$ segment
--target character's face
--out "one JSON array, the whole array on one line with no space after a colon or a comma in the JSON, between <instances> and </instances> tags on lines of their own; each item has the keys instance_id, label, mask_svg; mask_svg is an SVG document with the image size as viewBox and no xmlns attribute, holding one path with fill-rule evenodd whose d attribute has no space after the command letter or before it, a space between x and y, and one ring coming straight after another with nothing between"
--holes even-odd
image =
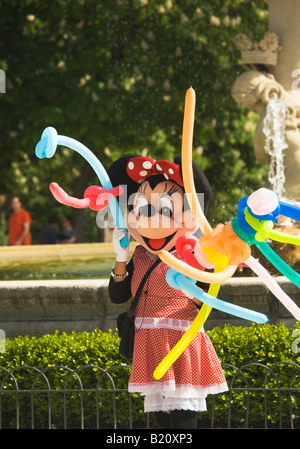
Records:
<instances>
[{"instance_id":1,"label":"character's face","mask_svg":"<svg viewBox=\"0 0 300 449\"><path fill-rule=\"evenodd\" d=\"M178 237L183 234L196 232L197 226L190 210L184 211L184 196L183 189L177 184L171 181L164 181L159 183L152 189L149 182L145 181L140 187L131 202L133 207L131 211L127 213L127 228L134 239L152 253L156 254L163 249L168 251L173 248Z\"/></svg>"}]
</instances>

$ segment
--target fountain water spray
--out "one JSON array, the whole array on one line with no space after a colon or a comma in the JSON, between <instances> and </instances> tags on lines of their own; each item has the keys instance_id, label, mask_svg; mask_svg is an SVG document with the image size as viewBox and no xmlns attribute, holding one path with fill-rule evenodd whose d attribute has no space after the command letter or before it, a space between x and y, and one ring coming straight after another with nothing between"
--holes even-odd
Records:
<instances>
[{"instance_id":1,"label":"fountain water spray","mask_svg":"<svg viewBox=\"0 0 300 449\"><path fill-rule=\"evenodd\" d=\"M277 193L279 197L283 197L285 179L285 175L283 159L284 159L283 152L288 146L285 140L286 118L286 109L282 100L278 99L273 99L268 102L263 125L263 131L266 137L265 144L265 150L270 156L270 160L268 178L272 189Z\"/></svg>"}]
</instances>

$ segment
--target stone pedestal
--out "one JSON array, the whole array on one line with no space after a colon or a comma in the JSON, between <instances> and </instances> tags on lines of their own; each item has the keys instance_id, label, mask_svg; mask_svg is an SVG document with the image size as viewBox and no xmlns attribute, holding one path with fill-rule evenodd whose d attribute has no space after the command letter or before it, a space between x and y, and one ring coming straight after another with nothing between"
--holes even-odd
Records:
<instances>
[{"instance_id":1,"label":"stone pedestal","mask_svg":"<svg viewBox=\"0 0 300 449\"><path fill-rule=\"evenodd\" d=\"M0 329L5 332L7 339L25 335L39 337L45 334L52 334L56 331L70 333L74 330L78 332L86 331L116 329L116 320L118 315L124 311L128 310L130 301L121 305L112 304L108 295L108 280L67 280L63 281L2 281L0 292ZM258 278L233 278L223 283L221 287L219 297L226 301L261 312L267 315L271 323L282 322L289 326L293 326L296 321ZM205 325L205 329L208 330L216 326L222 327L225 323L240 326L248 326L252 323L218 311L213 309ZM281 276L278 280L284 291L300 306L300 293L298 288Z\"/></svg>"}]
</instances>

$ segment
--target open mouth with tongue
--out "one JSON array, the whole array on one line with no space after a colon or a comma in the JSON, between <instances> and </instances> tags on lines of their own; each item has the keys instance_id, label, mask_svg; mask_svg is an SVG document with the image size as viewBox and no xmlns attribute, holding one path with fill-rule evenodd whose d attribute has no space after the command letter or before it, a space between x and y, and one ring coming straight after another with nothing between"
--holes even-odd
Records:
<instances>
[{"instance_id":1,"label":"open mouth with tongue","mask_svg":"<svg viewBox=\"0 0 300 449\"><path fill-rule=\"evenodd\" d=\"M147 238L143 236L143 238L145 242L150 249L154 251L158 251L164 248L171 240L175 235L177 233L175 232L170 235L166 237L155 239L151 238Z\"/></svg>"}]
</instances>

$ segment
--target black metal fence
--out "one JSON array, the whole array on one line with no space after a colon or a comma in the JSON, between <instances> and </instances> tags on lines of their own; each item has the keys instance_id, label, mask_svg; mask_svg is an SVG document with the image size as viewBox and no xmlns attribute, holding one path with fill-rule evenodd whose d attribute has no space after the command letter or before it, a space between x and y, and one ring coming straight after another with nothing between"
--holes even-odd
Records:
<instances>
[{"instance_id":1,"label":"black metal fence","mask_svg":"<svg viewBox=\"0 0 300 449\"><path fill-rule=\"evenodd\" d=\"M125 365L118 365L105 370L97 366L87 365L73 369L63 366L50 366L42 370L32 367L22 366L9 370L0 367L0 428L21 429L25 428L38 429L44 428L48 429L131 428L156 428L153 414L143 414L143 399L137 394L130 394L126 388L131 368ZM300 366L291 362L281 362L269 367L260 363L252 363L239 368L229 364L222 364L228 383L228 392L207 398L208 411L199 414L198 428L300 428Z\"/></svg>"}]
</instances>

